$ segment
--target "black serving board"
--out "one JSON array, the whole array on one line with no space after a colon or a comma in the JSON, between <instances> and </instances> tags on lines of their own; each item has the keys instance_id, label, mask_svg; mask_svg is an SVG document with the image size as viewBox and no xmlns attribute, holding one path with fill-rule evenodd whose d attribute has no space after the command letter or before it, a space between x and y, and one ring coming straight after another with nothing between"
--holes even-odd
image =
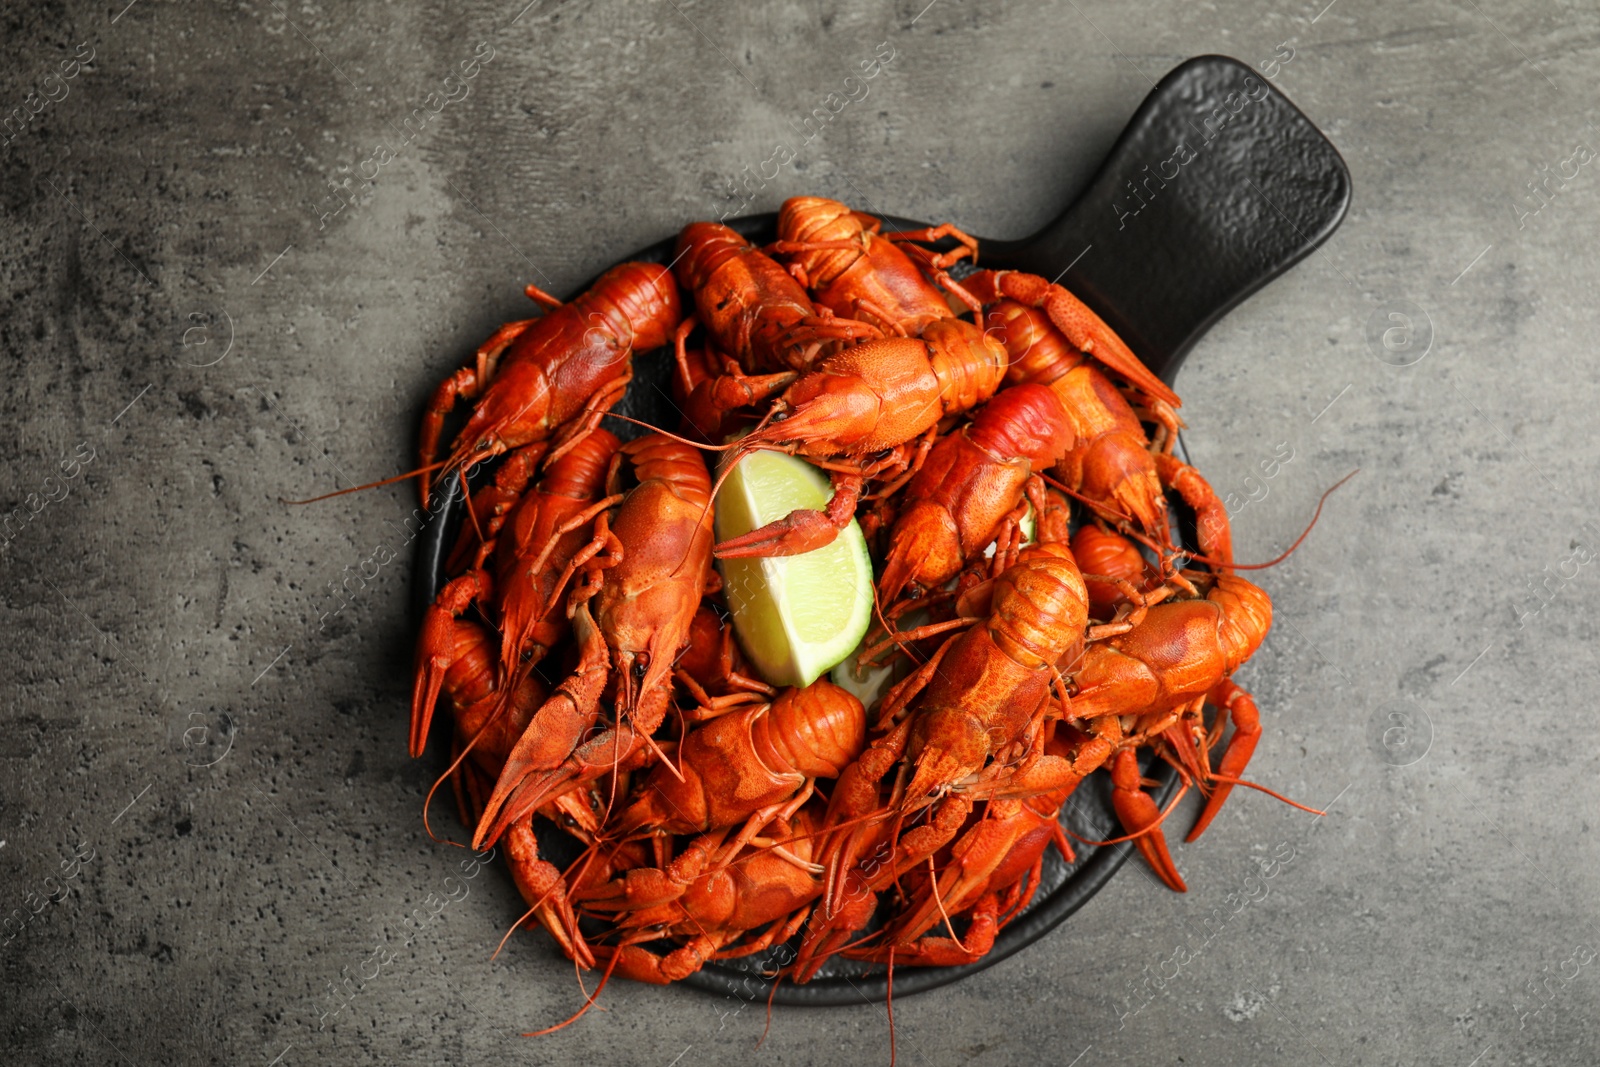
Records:
<instances>
[{"instance_id":1,"label":"black serving board","mask_svg":"<svg viewBox=\"0 0 1600 1067\"><path fill-rule=\"evenodd\" d=\"M1025 240L979 240L979 266L1027 270L1063 284L1101 316L1154 372L1170 383L1198 337L1232 308L1316 249L1336 229L1350 204L1351 178L1335 147L1260 73L1229 57L1202 55L1171 70L1142 103L1088 187L1046 228ZM1129 857L1131 844L1079 847L1073 864L1049 850L1042 883L1029 906L1000 933L990 954L967 967L899 968L893 979L896 996L943 986L997 963L1041 938L1096 894ZM767 974L792 956L781 946L761 955L709 964L687 982L708 992L793 1005L844 1005L883 1000L890 989L885 969L837 958L804 987L783 981L774 994ZM444 479L437 490L417 561L416 606L419 619L443 583L443 563L463 519L458 479ZM667 394L668 359L646 354L635 357L635 379L617 411L652 424L673 428L678 420ZM1099 773L1083 783L1063 808L1061 822L1080 837L1098 841L1123 836L1111 808L1109 781ZM776 240L776 214L761 214L728 222L758 245ZM567 836L549 826L541 831L541 847L557 862L576 851ZM675 235L621 258L669 263ZM1176 785L1176 775L1157 761L1146 772L1163 783L1157 798L1164 804ZM920 228L921 222L888 216L886 230ZM618 436L635 436L639 430L613 421Z\"/></svg>"}]
</instances>

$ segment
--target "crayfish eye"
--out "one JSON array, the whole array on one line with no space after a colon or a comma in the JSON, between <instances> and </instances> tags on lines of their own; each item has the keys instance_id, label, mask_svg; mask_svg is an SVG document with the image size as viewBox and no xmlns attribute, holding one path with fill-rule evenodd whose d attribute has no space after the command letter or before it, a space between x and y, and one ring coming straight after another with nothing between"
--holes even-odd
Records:
<instances>
[{"instance_id":1,"label":"crayfish eye","mask_svg":"<svg viewBox=\"0 0 1600 1067\"><path fill-rule=\"evenodd\" d=\"M530 648L524 648L520 654L520 662L527 663L533 659L533 650Z\"/></svg>"}]
</instances>

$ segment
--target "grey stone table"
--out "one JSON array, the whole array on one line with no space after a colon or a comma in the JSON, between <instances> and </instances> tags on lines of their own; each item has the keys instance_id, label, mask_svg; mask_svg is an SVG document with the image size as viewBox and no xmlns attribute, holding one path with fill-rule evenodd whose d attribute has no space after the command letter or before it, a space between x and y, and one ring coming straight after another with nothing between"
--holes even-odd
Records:
<instances>
[{"instance_id":1,"label":"grey stone table","mask_svg":"<svg viewBox=\"0 0 1600 1067\"><path fill-rule=\"evenodd\" d=\"M461 851L429 840L419 818L431 766L404 753L410 646L410 491L398 486L299 509L281 503L404 470L424 394L500 322L527 314L524 282L564 293L619 255L700 219L812 192L1005 237L1030 231L1081 184L1155 79L1189 55L1222 51L1258 67L1330 134L1355 176L1354 207L1331 243L1213 329L1180 375L1195 458L1232 502L1241 558L1270 558L1295 536L1324 487L1359 466L1302 550L1260 578L1278 605L1274 631L1241 679L1259 696L1265 729L1252 777L1331 812L1321 820L1240 790L1204 841L1175 849L1192 891L1173 895L1134 863L1053 936L974 979L896 1004L897 1052L904 1063L1591 1063L1600 1058L1600 844L1595 833L1596 530L1592 515L1597 186L1595 9L1470 0L1019 5L987 0L861 4L369 2L8 4L0 79L3 339L0 602L6 642L0 784L0 1058L9 1063L795 1063L887 1060L883 1007L776 1011L763 1046L764 1011L690 990L611 984L598 1011L554 1037L521 1038L581 1003L572 969L538 936L489 954L521 904L499 868L466 878Z\"/></svg>"}]
</instances>

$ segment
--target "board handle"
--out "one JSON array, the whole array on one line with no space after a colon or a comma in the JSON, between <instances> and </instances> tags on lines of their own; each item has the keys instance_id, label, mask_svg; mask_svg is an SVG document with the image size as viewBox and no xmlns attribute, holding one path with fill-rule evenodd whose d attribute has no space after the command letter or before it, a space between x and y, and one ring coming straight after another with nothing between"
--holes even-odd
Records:
<instances>
[{"instance_id":1,"label":"board handle","mask_svg":"<svg viewBox=\"0 0 1600 1067\"><path fill-rule=\"evenodd\" d=\"M1023 240L982 242L979 266L1027 271L1061 283L1097 312L1157 375L1171 383L1186 353L1210 326L1240 302L1316 249L1341 223L1352 197L1350 173L1336 148L1263 74L1230 57L1211 55L1193 58L1168 73L1145 99L1085 192L1046 228Z\"/></svg>"}]
</instances>

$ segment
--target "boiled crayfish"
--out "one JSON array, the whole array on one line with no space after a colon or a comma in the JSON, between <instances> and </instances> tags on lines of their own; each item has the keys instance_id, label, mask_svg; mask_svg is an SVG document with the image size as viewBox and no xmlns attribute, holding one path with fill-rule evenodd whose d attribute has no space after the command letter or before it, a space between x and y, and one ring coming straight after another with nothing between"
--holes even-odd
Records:
<instances>
[{"instance_id":1,"label":"boiled crayfish","mask_svg":"<svg viewBox=\"0 0 1600 1067\"><path fill-rule=\"evenodd\" d=\"M1116 817L1163 882L1184 890L1138 759L1152 752L1208 798L1189 839L1212 823L1264 734L1253 698L1234 681L1272 624L1267 592L1238 575L1227 511L1198 471L1174 456L1178 399L1093 312L1060 286L1020 272L979 270L958 281L950 270L978 256L978 243L949 225L886 235L877 220L824 198L795 198L780 212L778 240L763 250L720 223L693 223L680 234L674 268L623 263L567 305L530 289L549 314L504 327L436 391L422 419L422 464L450 476L505 454L492 482L477 491L418 646L409 747L424 750L436 702L449 709L454 760L448 773L477 847L502 842L530 915L576 963L652 983L679 980L711 962L794 942L782 974L804 983L836 957L900 965L955 965L979 960L1039 890L1047 850L1073 855L1059 812L1086 776L1108 772ZM900 681L869 706L825 678L797 691L756 678L733 638L712 558L809 552L859 515L874 545L878 618L859 665L897 668ZM831 501L713 546L710 450L796 453L830 473ZM632 354L672 343L683 437L654 432L624 443L597 424L628 386ZM584 852L563 870L541 855L537 827L575 836ZM444 416L464 398L476 406L438 463ZM1171 534L1174 509L1187 509L1198 535L1186 549Z\"/></svg>"}]
</instances>

